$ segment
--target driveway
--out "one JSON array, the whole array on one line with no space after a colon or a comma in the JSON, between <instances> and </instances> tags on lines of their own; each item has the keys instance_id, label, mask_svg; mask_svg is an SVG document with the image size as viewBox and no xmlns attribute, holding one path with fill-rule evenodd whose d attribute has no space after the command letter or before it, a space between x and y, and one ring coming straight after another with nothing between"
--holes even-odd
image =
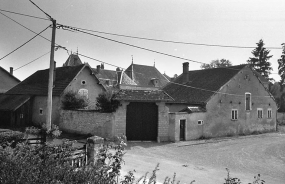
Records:
<instances>
[{"instance_id":1,"label":"driveway","mask_svg":"<svg viewBox=\"0 0 285 184\"><path fill-rule=\"evenodd\" d=\"M136 169L136 179L148 172L152 172L158 162L160 169L157 174L157 180L162 183L166 176L172 177L175 171L176 177L182 183L189 183L193 180L196 180L195 184L220 184L224 183L224 179L227 175L225 168L229 168L231 176L240 178L243 183L253 182L254 175L261 174L261 178L265 180L267 184L285 184L285 134L275 133L247 136L216 139L193 141L189 141L174 143L135 142L128 142L128 146L124 157L125 163L122 170L123 175L132 170Z\"/></svg>"}]
</instances>

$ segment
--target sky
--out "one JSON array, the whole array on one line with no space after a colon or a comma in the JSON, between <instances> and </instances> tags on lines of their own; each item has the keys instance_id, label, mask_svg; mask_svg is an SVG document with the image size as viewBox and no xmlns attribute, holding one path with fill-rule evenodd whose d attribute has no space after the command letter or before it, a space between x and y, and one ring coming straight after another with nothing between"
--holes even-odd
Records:
<instances>
[{"instance_id":1,"label":"sky","mask_svg":"<svg viewBox=\"0 0 285 184\"><path fill-rule=\"evenodd\" d=\"M272 74L278 72L278 60L282 54L282 50L272 48L281 48L281 44L285 42L285 18L284 14L285 0L157 0L50 0L46 1L38 0L32 1L60 24L97 31L145 38L204 44L250 47L248 48L215 47L185 44L159 42L115 36L99 33L92 33L100 36L163 53L204 63L209 63L213 60L222 58L230 60L235 65L243 64L252 56L251 52L261 38L273 57L269 60L273 68ZM133 57L133 64L155 66L161 73L165 73L171 77L182 72L182 63L189 62L191 70L199 70L201 64L151 52L82 33L69 31L61 29L56 29L56 43L69 50L60 49L55 52L55 59L57 67L62 66L71 51L77 53L126 69L131 63ZM23 80L38 70L48 69L50 61L50 55L48 54L26 66L18 68L51 51L51 43L38 36L33 40L6 57L0 60L0 66L9 71L9 67L13 67L15 76L21 80ZM33 31L39 33L52 23L51 21L22 16L6 12L10 11L44 18L48 17L28 0L0 0L0 12ZM0 13L0 59L36 35L35 34L6 17ZM100 62L80 56L82 62L88 62L90 66L95 68ZM51 40L52 29L48 28L41 35ZM115 70L116 67L105 64L105 69ZM281 80L277 74L270 75L277 81Z\"/></svg>"}]
</instances>

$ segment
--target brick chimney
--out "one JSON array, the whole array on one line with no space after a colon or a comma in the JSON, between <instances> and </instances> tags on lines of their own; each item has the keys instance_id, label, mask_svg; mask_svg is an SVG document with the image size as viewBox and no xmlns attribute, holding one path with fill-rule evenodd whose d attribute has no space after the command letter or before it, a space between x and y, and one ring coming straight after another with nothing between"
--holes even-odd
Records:
<instances>
[{"instance_id":1,"label":"brick chimney","mask_svg":"<svg viewBox=\"0 0 285 184\"><path fill-rule=\"evenodd\" d=\"M97 71L99 74L101 67L100 65L97 65Z\"/></svg>"},{"instance_id":2,"label":"brick chimney","mask_svg":"<svg viewBox=\"0 0 285 184\"><path fill-rule=\"evenodd\" d=\"M188 82L189 78L189 62L185 62L184 64L183 62L183 74L182 75L183 79L183 83L184 83Z\"/></svg>"},{"instance_id":3,"label":"brick chimney","mask_svg":"<svg viewBox=\"0 0 285 184\"><path fill-rule=\"evenodd\" d=\"M10 74L13 75L13 67L10 67Z\"/></svg>"}]
</instances>

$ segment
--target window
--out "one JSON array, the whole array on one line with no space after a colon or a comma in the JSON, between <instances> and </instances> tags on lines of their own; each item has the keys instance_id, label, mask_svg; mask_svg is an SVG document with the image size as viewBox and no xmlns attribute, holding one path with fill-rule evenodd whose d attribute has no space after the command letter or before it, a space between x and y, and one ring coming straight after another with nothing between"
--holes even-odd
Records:
<instances>
[{"instance_id":1,"label":"window","mask_svg":"<svg viewBox=\"0 0 285 184\"><path fill-rule=\"evenodd\" d=\"M86 89L80 89L78 92L78 93L80 96L84 96L84 97L88 98L88 90Z\"/></svg>"},{"instance_id":2,"label":"window","mask_svg":"<svg viewBox=\"0 0 285 184\"><path fill-rule=\"evenodd\" d=\"M39 110L39 114L42 115L43 115L43 109L41 107Z\"/></svg>"},{"instance_id":3,"label":"window","mask_svg":"<svg viewBox=\"0 0 285 184\"><path fill-rule=\"evenodd\" d=\"M85 79L84 81L83 79L81 82L82 85L85 85L86 83Z\"/></svg>"},{"instance_id":4,"label":"window","mask_svg":"<svg viewBox=\"0 0 285 184\"><path fill-rule=\"evenodd\" d=\"M232 109L231 114L231 119L233 120L237 120L238 118L238 110L236 109Z\"/></svg>"},{"instance_id":5,"label":"window","mask_svg":"<svg viewBox=\"0 0 285 184\"><path fill-rule=\"evenodd\" d=\"M245 98L246 104L245 102L246 108L245 106L246 111L252 110L251 109L251 94L249 93L245 93Z\"/></svg>"},{"instance_id":6,"label":"window","mask_svg":"<svg viewBox=\"0 0 285 184\"><path fill-rule=\"evenodd\" d=\"M204 125L203 120L198 120L198 125L203 125L203 123Z\"/></svg>"},{"instance_id":7,"label":"window","mask_svg":"<svg viewBox=\"0 0 285 184\"><path fill-rule=\"evenodd\" d=\"M267 118L270 119L272 118L272 109L268 109L267 112Z\"/></svg>"},{"instance_id":8,"label":"window","mask_svg":"<svg viewBox=\"0 0 285 184\"><path fill-rule=\"evenodd\" d=\"M260 119L264 118L263 117L263 109L261 108L257 108L257 117Z\"/></svg>"}]
</instances>

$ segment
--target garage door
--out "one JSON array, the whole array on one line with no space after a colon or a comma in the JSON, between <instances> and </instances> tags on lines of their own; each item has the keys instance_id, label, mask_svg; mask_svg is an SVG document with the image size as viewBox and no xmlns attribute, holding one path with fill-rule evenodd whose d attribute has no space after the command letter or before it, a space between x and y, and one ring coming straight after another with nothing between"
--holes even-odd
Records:
<instances>
[{"instance_id":1,"label":"garage door","mask_svg":"<svg viewBox=\"0 0 285 184\"><path fill-rule=\"evenodd\" d=\"M126 129L126 135L128 140L150 141L155 141L157 140L158 120L158 106L154 103L149 103L131 102L127 107Z\"/></svg>"}]
</instances>

